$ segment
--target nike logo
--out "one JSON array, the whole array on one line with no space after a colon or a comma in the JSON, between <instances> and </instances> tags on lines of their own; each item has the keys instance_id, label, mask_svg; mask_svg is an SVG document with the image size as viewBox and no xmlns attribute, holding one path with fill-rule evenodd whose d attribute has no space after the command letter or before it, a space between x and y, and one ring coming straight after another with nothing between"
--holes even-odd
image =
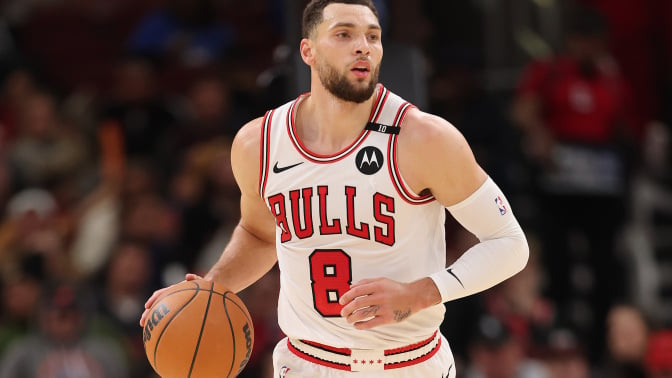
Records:
<instances>
[{"instance_id":1,"label":"nike logo","mask_svg":"<svg viewBox=\"0 0 672 378\"><path fill-rule=\"evenodd\" d=\"M273 172L277 174L297 166L301 164L303 164L303 162L301 162L291 165L282 167L278 167L278 163L277 160L275 164L273 167Z\"/></svg>"},{"instance_id":2,"label":"nike logo","mask_svg":"<svg viewBox=\"0 0 672 378\"><path fill-rule=\"evenodd\" d=\"M453 367L453 364L451 364L448 370L448 371L445 376L442 373L442 378L449 378L450 376L451 371Z\"/></svg>"},{"instance_id":3,"label":"nike logo","mask_svg":"<svg viewBox=\"0 0 672 378\"><path fill-rule=\"evenodd\" d=\"M449 268L448 267L447 272L454 277L463 288L464 288L464 286L462 282L456 274L454 273L453 272L451 268Z\"/></svg>"}]
</instances>

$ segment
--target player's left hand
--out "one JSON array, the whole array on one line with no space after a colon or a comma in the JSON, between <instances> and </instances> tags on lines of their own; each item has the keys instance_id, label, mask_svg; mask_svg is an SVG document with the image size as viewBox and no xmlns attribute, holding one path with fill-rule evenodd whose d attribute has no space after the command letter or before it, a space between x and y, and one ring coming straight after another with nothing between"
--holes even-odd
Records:
<instances>
[{"instance_id":1,"label":"player's left hand","mask_svg":"<svg viewBox=\"0 0 672 378\"><path fill-rule=\"evenodd\" d=\"M341 311L341 315L358 329L368 329L386 324L400 322L406 319L413 314L429 306L440 302L440 293L431 279L427 278L408 283L402 283L386 278L372 278L362 280L351 285L350 290L341 296L339 303L344 306Z\"/></svg>"}]
</instances>

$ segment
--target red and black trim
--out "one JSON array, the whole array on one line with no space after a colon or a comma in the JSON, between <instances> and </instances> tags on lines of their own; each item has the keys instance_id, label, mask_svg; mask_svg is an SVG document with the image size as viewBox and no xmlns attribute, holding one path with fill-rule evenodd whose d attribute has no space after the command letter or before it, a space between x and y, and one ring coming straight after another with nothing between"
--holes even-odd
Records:
<instances>
[{"instance_id":1,"label":"red and black trim","mask_svg":"<svg viewBox=\"0 0 672 378\"><path fill-rule=\"evenodd\" d=\"M346 371L352 371L352 364L338 361L347 361L352 355L352 349L335 347L307 340L297 340L301 342L296 345L288 338L287 345L289 350L300 358L320 365ZM387 370L400 368L414 365L426 361L435 355L441 347L441 337L437 337L439 331L435 331L432 336L419 342L402 347L384 350L383 355L392 359L396 358L399 362L385 362L383 369ZM436 344L431 349L420 355L416 355L410 358L406 358L401 354L408 354L429 346L436 340ZM317 350L311 353L300 349L299 344L307 345ZM330 360L328 355L333 355ZM323 354L319 357L315 354Z\"/></svg>"},{"instance_id":2,"label":"red and black trim","mask_svg":"<svg viewBox=\"0 0 672 378\"><path fill-rule=\"evenodd\" d=\"M398 354L413 351L419 349L428 345L432 342L437 335L438 331L435 331L430 337L417 343L412 344L402 347L385 350L384 355L386 356Z\"/></svg>"},{"instance_id":3,"label":"red and black trim","mask_svg":"<svg viewBox=\"0 0 672 378\"><path fill-rule=\"evenodd\" d=\"M425 361L431 358L437 353L441 346L441 339L439 339L435 347L427 353L415 359L395 363L385 364L384 370L400 368L414 365Z\"/></svg>"},{"instance_id":4,"label":"red and black trim","mask_svg":"<svg viewBox=\"0 0 672 378\"><path fill-rule=\"evenodd\" d=\"M329 361L325 359L322 359L316 356L311 355L300 350L295 347L288 339L287 344L289 350L296 355L301 358L308 361L315 363L319 365L325 366L341 370L350 371L350 364L346 364ZM346 355L349 356L349 354Z\"/></svg>"},{"instance_id":5,"label":"red and black trim","mask_svg":"<svg viewBox=\"0 0 672 378\"><path fill-rule=\"evenodd\" d=\"M358 149L366 139L370 132L365 127L355 141L342 150L334 154L318 154L311 151L303 145L296 132L295 127L295 120L296 116L295 112L299 103L304 96L301 96L292 103L288 112L286 121L288 134L290 139L297 150L304 158L314 163L331 163L339 161L346 157L354 151ZM375 123L378 119L390 93L384 86L379 85L379 91L368 121Z\"/></svg>"},{"instance_id":6,"label":"red and black trim","mask_svg":"<svg viewBox=\"0 0 672 378\"><path fill-rule=\"evenodd\" d=\"M375 102L375 106L372 108L371 113L369 118L369 122L376 123L387 100L390 93L386 88L381 85L378 85L379 91L378 96Z\"/></svg>"},{"instance_id":7,"label":"red and black trim","mask_svg":"<svg viewBox=\"0 0 672 378\"><path fill-rule=\"evenodd\" d=\"M342 348L334 347L318 343L313 341L305 340L300 340L304 343L327 352L338 354L345 356L350 356L351 354L351 349L349 348Z\"/></svg>"},{"instance_id":8,"label":"red and black trim","mask_svg":"<svg viewBox=\"0 0 672 378\"><path fill-rule=\"evenodd\" d=\"M260 147L260 172L258 193L263 199L264 197L266 184L267 182L270 163L270 135L272 118L275 111L275 109L267 111L263 119L261 130Z\"/></svg>"},{"instance_id":9,"label":"red and black trim","mask_svg":"<svg viewBox=\"0 0 672 378\"><path fill-rule=\"evenodd\" d=\"M388 166L390 177L395 188L402 199L411 204L419 205L431 202L436 199L430 194L419 196L409 190L403 180L398 168L397 161L397 141L398 135L394 134L390 136L388 144ZM408 111L415 106L407 102L400 106L395 117L393 126L399 127Z\"/></svg>"}]
</instances>

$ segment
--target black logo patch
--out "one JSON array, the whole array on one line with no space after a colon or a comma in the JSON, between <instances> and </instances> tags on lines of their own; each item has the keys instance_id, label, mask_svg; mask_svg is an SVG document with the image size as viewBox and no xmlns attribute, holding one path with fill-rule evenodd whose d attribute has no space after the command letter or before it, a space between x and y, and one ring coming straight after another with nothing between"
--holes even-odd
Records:
<instances>
[{"instance_id":1,"label":"black logo patch","mask_svg":"<svg viewBox=\"0 0 672 378\"><path fill-rule=\"evenodd\" d=\"M384 161L382 152L377 148L372 146L368 146L361 149L358 153L356 157L356 161L357 169L362 173L367 175L371 175L379 171L383 166Z\"/></svg>"}]
</instances>

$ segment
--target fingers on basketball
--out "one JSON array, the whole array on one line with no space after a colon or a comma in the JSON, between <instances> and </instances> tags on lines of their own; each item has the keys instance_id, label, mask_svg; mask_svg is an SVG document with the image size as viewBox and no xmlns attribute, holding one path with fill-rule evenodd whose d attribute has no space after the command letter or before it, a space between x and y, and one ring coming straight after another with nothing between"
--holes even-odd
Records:
<instances>
[{"instance_id":1,"label":"fingers on basketball","mask_svg":"<svg viewBox=\"0 0 672 378\"><path fill-rule=\"evenodd\" d=\"M161 377L236 377L246 365L252 350L254 339L254 332L251 318L245 305L236 294L219 285L203 279L197 279L179 283L168 288L159 296L150 309L143 330L143 339L148 362Z\"/></svg>"}]
</instances>

